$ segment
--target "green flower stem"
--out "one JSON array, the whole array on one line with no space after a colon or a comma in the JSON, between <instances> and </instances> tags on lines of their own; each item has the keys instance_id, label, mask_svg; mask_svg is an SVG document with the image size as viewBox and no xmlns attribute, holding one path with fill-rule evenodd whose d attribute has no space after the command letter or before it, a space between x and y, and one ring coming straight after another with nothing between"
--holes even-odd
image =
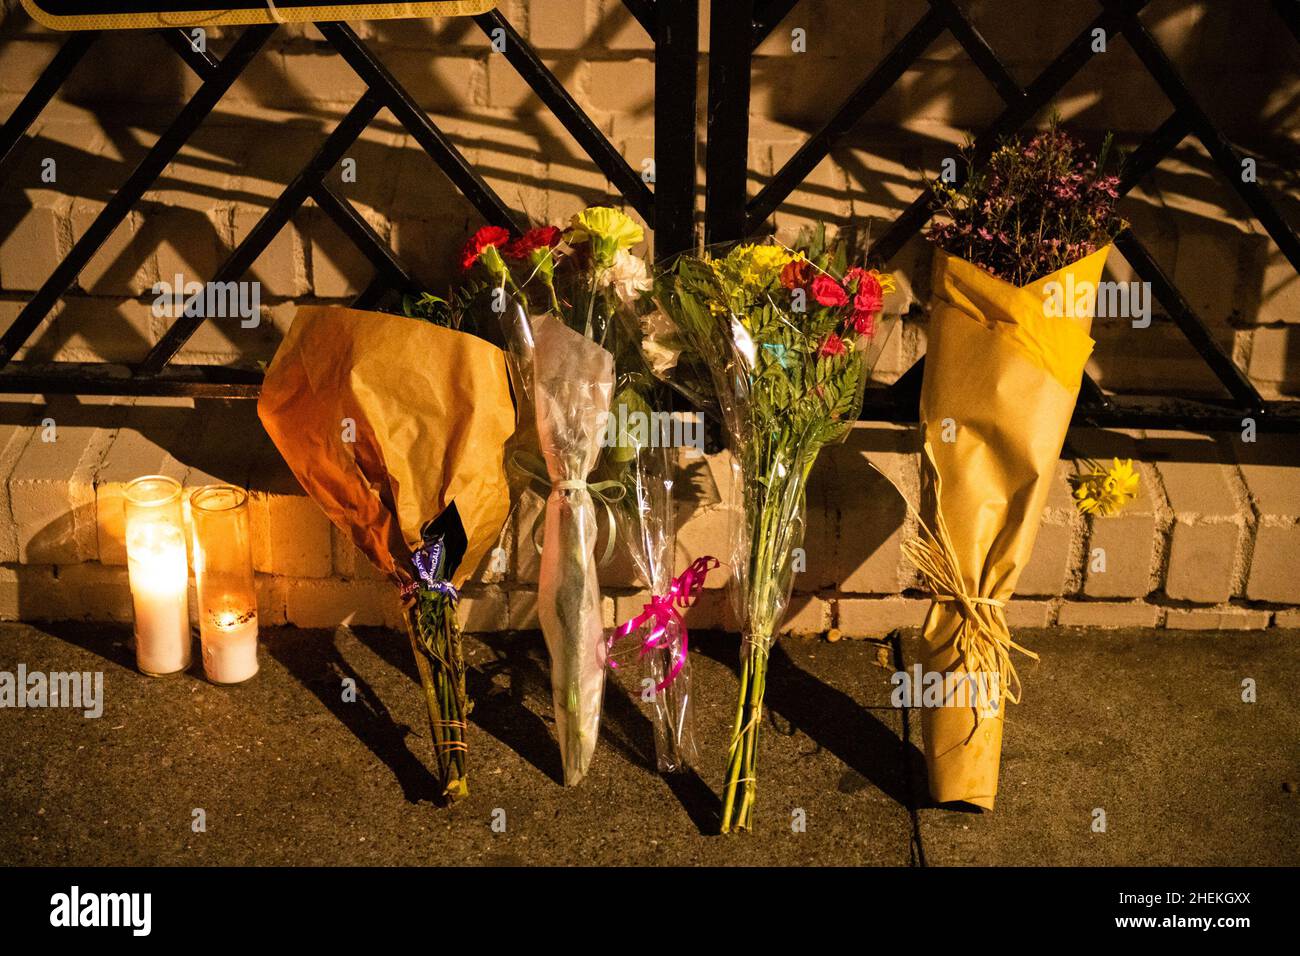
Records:
<instances>
[{"instance_id":1,"label":"green flower stem","mask_svg":"<svg viewBox=\"0 0 1300 956\"><path fill-rule=\"evenodd\" d=\"M725 782L721 828L723 833L752 829L752 818L757 789L757 758L769 654L789 593L788 568L796 541L791 529L802 516L807 478L816 456L794 456L789 449L798 447L799 441L784 434L767 443L752 474L766 476L768 483L750 482L746 490L746 510L756 528L751 543L749 589L746 601L747 623L742 651L741 683ZM782 477L777 477L783 467L786 471Z\"/></svg>"},{"instance_id":2,"label":"green flower stem","mask_svg":"<svg viewBox=\"0 0 1300 956\"><path fill-rule=\"evenodd\" d=\"M743 738L747 730L747 714L748 710L752 654L745 654L742 660L740 680L740 690L730 746L722 813L721 830L725 833L731 831L733 824L733 812L740 778L743 753Z\"/></svg>"},{"instance_id":3,"label":"green flower stem","mask_svg":"<svg viewBox=\"0 0 1300 956\"><path fill-rule=\"evenodd\" d=\"M750 639L742 664L741 686L729 758L721 828L723 833L752 829L752 813L757 791L756 765L768 656L761 639Z\"/></svg>"},{"instance_id":4,"label":"green flower stem","mask_svg":"<svg viewBox=\"0 0 1300 956\"><path fill-rule=\"evenodd\" d=\"M465 721L471 709L466 688L462 635L454 599L444 594L421 590L406 616L407 629L426 700L436 763L436 776L444 798L453 802L468 796L466 728Z\"/></svg>"}]
</instances>

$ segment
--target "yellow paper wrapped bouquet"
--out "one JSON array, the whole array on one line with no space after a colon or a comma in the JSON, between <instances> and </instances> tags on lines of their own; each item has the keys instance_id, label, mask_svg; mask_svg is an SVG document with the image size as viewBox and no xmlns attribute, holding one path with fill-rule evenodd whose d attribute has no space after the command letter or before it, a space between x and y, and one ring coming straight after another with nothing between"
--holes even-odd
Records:
<instances>
[{"instance_id":1,"label":"yellow paper wrapped bouquet","mask_svg":"<svg viewBox=\"0 0 1300 956\"><path fill-rule=\"evenodd\" d=\"M959 187L939 182L932 187L939 215L928 236L936 246L921 402L923 540L908 549L933 596L924 624L923 670L944 675L945 704L923 710L922 723L931 795L938 802L961 801L991 810L996 798L1005 705L1020 700L1015 655L1035 656L1012 641L1004 609L1029 558L1093 344L1090 334L1096 295L1112 239L1124 225L1115 213L1117 178L1106 171L1109 141L1095 160L1054 123L1032 139L1006 142ZM954 701L960 687L982 688L977 700Z\"/></svg>"}]
</instances>

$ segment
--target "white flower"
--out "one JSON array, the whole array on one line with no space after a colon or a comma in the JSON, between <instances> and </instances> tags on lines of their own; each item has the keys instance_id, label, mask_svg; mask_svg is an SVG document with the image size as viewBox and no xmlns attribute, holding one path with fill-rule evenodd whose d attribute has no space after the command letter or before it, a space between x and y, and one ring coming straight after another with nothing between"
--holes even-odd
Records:
<instances>
[{"instance_id":1,"label":"white flower","mask_svg":"<svg viewBox=\"0 0 1300 956\"><path fill-rule=\"evenodd\" d=\"M643 353L650 362L655 375L662 375L675 366L682 349L677 343L676 326L662 311L656 310L641 317L641 325L644 336L642 344Z\"/></svg>"},{"instance_id":2,"label":"white flower","mask_svg":"<svg viewBox=\"0 0 1300 956\"><path fill-rule=\"evenodd\" d=\"M600 274L597 284L602 288L612 287L620 299L626 302L632 301L652 289L653 285L645 261L624 249L619 249L615 255L611 265Z\"/></svg>"}]
</instances>

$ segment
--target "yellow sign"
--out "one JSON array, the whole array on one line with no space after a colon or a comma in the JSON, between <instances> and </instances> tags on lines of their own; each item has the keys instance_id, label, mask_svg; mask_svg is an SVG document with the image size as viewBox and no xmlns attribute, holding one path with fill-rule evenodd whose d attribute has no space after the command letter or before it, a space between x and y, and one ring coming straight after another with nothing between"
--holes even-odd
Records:
<instances>
[{"instance_id":1,"label":"yellow sign","mask_svg":"<svg viewBox=\"0 0 1300 956\"><path fill-rule=\"evenodd\" d=\"M242 0L217 9L211 9L211 0L51 0L22 0L23 6L36 21L54 30L146 29L153 28L346 20L475 15L494 9L497 0L435 0L431 2L358 3L323 0Z\"/></svg>"}]
</instances>

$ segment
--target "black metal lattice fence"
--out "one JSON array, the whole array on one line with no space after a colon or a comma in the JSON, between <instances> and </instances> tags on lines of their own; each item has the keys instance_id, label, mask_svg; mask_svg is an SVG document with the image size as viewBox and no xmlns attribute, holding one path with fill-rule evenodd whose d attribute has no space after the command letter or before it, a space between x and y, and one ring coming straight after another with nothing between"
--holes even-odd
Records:
<instances>
[{"instance_id":1,"label":"black metal lattice fence","mask_svg":"<svg viewBox=\"0 0 1300 956\"><path fill-rule=\"evenodd\" d=\"M985 161L1001 139L1018 131L1039 113L1093 59L1097 35L1127 41L1170 103L1171 115L1129 156L1121 174L1120 192L1125 195L1189 135L1198 139L1229 186L1234 189L1294 269L1300 274L1300 242L1254 179L1242 176L1244 157L1210 120L1139 16L1150 0L1100 0L1100 12L1027 87L1022 88L954 0L929 0L926 12L853 92L820 130L816 131L755 196L747 196L746 175L752 52L796 5L797 0L736 0L712 8L706 184L706 233L710 241L735 240L755 232L905 74L946 30L950 32L1006 105L998 117L973 140L973 161ZM1205 324L1132 230L1125 230L1115 244L1225 390L1227 398L1210 402L1177 395L1125 401L1106 395L1090 377L1085 379L1074 421L1101 426L1240 430L1245 417L1264 429L1300 430L1295 403L1266 400L1216 341ZM917 415L923 358L889 388L868 393L863 419L913 422ZM873 260L886 263L926 225L933 211L926 193L914 200L869 248ZM1280 22L1300 41L1300 5L1292 0L1272 0ZM738 19L754 25L750 33L726 29Z\"/></svg>"},{"instance_id":2,"label":"black metal lattice fence","mask_svg":"<svg viewBox=\"0 0 1300 956\"><path fill-rule=\"evenodd\" d=\"M950 32L1006 105L1001 114L973 140L975 161L985 160L1000 139L1026 126L1091 60L1097 33L1127 42L1170 102L1171 113L1126 160L1120 187L1126 193L1189 135L1200 141L1227 183L1238 194L1293 268L1300 274L1300 242L1258 184L1241 175L1243 154L1223 135L1198 103L1140 17L1149 0L1100 0L1098 14L1032 82L1022 88L954 0L929 0L925 13L821 127L752 198L747 194L751 67L754 50L795 6L798 0L714 0L711 11L704 202L705 237L710 241L735 240L754 233L945 32ZM181 316L137 363L127 367L91 362L39 363L14 357L275 31L275 26L247 27L221 60L192 48L187 33L163 30L162 38L202 81L198 89L0 337L0 392L256 396L260 373L227 366L174 364L172 360L205 319ZM623 0L629 11L655 43L654 189L627 162L500 11L474 17L484 33L505 38L504 56L622 197L654 229L656 253L660 258L693 247L696 221L696 81L699 58L699 0ZM309 197L343 232L374 268L374 277L354 304L371 307L386 290L414 288L410 273L352 204L326 183L326 177L380 111L387 109L487 222L516 230L523 224L347 23L318 23L323 38L361 79L367 89L209 280L237 282ZM1090 378L1085 382L1075 421L1102 426L1236 428L1249 416L1261 430L1300 430L1296 403L1264 400L1132 230L1118 237L1116 245L1220 383L1226 397L1213 400L1174 394L1132 400L1106 395ZM97 38L95 33L72 33L0 130L0 177L11 154ZM862 417L873 420L914 421L923 359L889 388L869 391ZM926 225L932 211L923 193L872 243L871 258L885 264ZM1293 0L1272 0L1280 22L1300 41L1300 6Z\"/></svg>"},{"instance_id":3,"label":"black metal lattice fence","mask_svg":"<svg viewBox=\"0 0 1300 956\"><path fill-rule=\"evenodd\" d=\"M126 368L97 362L33 362L14 358L106 240L124 220L278 28L274 25L247 27L222 59L196 50L184 29L161 31L162 38L200 79L202 84L0 337L0 392L256 397L261 378L256 371L224 366L171 364L174 357L206 319L198 315L180 316L140 361ZM623 198L654 230L659 252L687 249L692 243L696 171L696 66L698 58L698 6L694 0L627 1L628 8L656 43L655 172L653 190L615 148L502 13L496 10L473 18L487 36L503 38L505 57ZM346 22L317 23L323 37L362 80L367 89L208 281L220 283L239 281L309 197L334 222L374 268L374 278L353 302L359 308L371 307L385 291L417 288L409 272L354 206L325 182L327 176L375 117L385 107L487 222L518 232L523 223ZM97 38L95 32L71 34L0 131L0 168Z\"/></svg>"}]
</instances>

